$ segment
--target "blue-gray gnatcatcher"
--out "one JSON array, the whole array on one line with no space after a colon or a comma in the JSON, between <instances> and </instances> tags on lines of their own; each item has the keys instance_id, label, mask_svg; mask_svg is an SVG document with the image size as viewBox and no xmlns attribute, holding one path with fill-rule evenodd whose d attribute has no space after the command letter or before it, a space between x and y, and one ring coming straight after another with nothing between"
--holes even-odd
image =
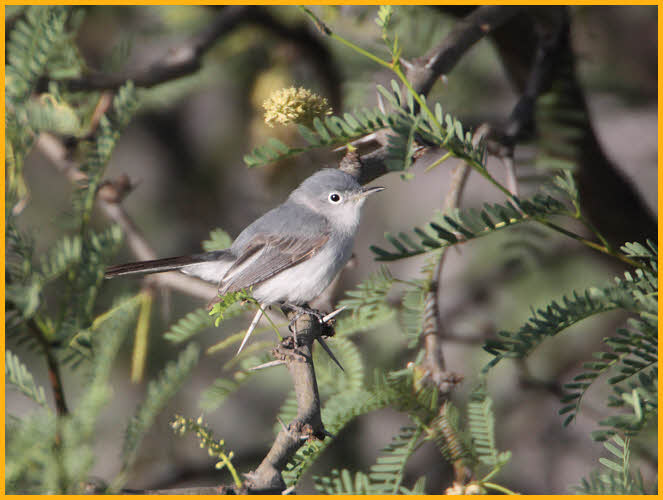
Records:
<instances>
[{"instance_id":1,"label":"blue-gray gnatcatcher","mask_svg":"<svg viewBox=\"0 0 663 500\"><path fill-rule=\"evenodd\" d=\"M275 304L290 306L301 306L318 297L329 285L351 256L353 243L360 219L361 208L367 195L381 191L383 187L363 188L352 175L337 169L322 169L306 179L290 195L284 203L266 213L244 229L228 249L186 256L131 263L109 267L105 273L106 278L137 273L150 273L176 270L218 285L220 295L252 287L252 295L261 305L240 347L240 352L260 319L264 306Z\"/></svg>"}]
</instances>

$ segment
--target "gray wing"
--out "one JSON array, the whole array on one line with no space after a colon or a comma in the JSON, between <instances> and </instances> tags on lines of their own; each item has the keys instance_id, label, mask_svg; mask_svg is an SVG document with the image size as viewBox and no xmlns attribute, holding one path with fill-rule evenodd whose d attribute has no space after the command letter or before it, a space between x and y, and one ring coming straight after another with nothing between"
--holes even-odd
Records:
<instances>
[{"instance_id":1,"label":"gray wing","mask_svg":"<svg viewBox=\"0 0 663 500\"><path fill-rule=\"evenodd\" d=\"M219 292L223 294L236 291L254 286L287 269L315 255L329 239L329 232L325 232L316 237L307 237L300 235L286 235L258 233L244 247L242 252L224 276L220 284Z\"/></svg>"}]
</instances>

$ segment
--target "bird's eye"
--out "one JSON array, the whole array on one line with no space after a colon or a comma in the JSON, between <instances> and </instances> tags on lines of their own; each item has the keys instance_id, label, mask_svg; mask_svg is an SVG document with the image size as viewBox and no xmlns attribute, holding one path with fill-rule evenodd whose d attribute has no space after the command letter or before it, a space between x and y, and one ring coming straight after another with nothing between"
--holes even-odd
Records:
<instances>
[{"instance_id":1,"label":"bird's eye","mask_svg":"<svg viewBox=\"0 0 663 500\"><path fill-rule=\"evenodd\" d=\"M339 193L334 192L330 194L328 198L330 202L335 204L340 202L341 201L341 197Z\"/></svg>"}]
</instances>

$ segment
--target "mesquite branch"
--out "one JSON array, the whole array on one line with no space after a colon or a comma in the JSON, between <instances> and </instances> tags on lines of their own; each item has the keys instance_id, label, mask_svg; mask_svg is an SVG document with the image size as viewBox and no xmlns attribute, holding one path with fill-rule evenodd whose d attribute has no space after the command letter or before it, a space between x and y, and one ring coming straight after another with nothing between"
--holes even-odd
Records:
<instances>
[{"instance_id":1,"label":"mesquite branch","mask_svg":"<svg viewBox=\"0 0 663 500\"><path fill-rule=\"evenodd\" d=\"M286 465L298 449L308 440L325 438L326 432L323 425L320 411L321 407L312 355L313 342L323 334L323 326L312 315L301 315L295 323L297 343L295 347L295 337L288 337L272 351L273 358L284 361L291 375L297 399L298 412L296 418L288 425L282 428L267 455L256 470L247 475L249 491L253 493L280 493L286 486L281 475ZM293 312L288 316L293 319Z\"/></svg>"},{"instance_id":2,"label":"mesquite branch","mask_svg":"<svg viewBox=\"0 0 663 500\"><path fill-rule=\"evenodd\" d=\"M97 198L97 202L107 218L121 226L130 248L138 260L147 260L156 258L156 253L151 247L124 208L121 203L124 198L131 190L131 184L127 176L121 176L118 180L107 182L100 187ZM37 148L48 158L53 166L73 183L82 181L87 177L79 168L78 164L68 158L67 150L61 141L53 135L46 133L41 133L36 144ZM216 287L185 275L173 273L164 273L150 276L146 279L155 284L208 300L216 294Z\"/></svg>"}]
</instances>

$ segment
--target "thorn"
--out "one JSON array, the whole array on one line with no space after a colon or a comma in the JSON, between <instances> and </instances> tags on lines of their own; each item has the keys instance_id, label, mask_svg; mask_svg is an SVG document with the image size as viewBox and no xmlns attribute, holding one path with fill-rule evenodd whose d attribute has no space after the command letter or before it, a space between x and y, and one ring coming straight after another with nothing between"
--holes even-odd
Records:
<instances>
[{"instance_id":1,"label":"thorn","mask_svg":"<svg viewBox=\"0 0 663 500\"><path fill-rule=\"evenodd\" d=\"M293 331L292 329L293 335L293 348L296 350L298 346L298 340L297 335L298 331L296 322L296 318L295 321L293 324Z\"/></svg>"},{"instance_id":2,"label":"thorn","mask_svg":"<svg viewBox=\"0 0 663 500\"><path fill-rule=\"evenodd\" d=\"M286 433L290 433L289 432L288 428L287 428L282 420L279 416L277 416L277 420L280 424L284 432L285 431Z\"/></svg>"},{"instance_id":3,"label":"thorn","mask_svg":"<svg viewBox=\"0 0 663 500\"><path fill-rule=\"evenodd\" d=\"M274 361L267 362L257 366L248 369L248 371L255 371L275 366L277 366L285 364L285 361L281 360L272 360Z\"/></svg>"},{"instance_id":4,"label":"thorn","mask_svg":"<svg viewBox=\"0 0 663 500\"><path fill-rule=\"evenodd\" d=\"M236 356L240 354L252 332L254 331L257 325L263 314L263 309L264 305L260 305L260 306L249 327L236 354Z\"/></svg>"},{"instance_id":5,"label":"thorn","mask_svg":"<svg viewBox=\"0 0 663 500\"><path fill-rule=\"evenodd\" d=\"M342 366L326 343L321 337L317 337L317 339L323 348L330 357L339 367L343 372L344 370Z\"/></svg>"},{"instance_id":6,"label":"thorn","mask_svg":"<svg viewBox=\"0 0 663 500\"><path fill-rule=\"evenodd\" d=\"M360 138L349 143L350 145L355 146L371 142L376 139L377 133L373 132L373 133L367 135ZM344 150L347 148L347 144L334 149L333 152L336 152Z\"/></svg>"},{"instance_id":7,"label":"thorn","mask_svg":"<svg viewBox=\"0 0 663 500\"><path fill-rule=\"evenodd\" d=\"M412 70L414 67L413 63L412 63L401 57L399 60L400 64L407 70Z\"/></svg>"},{"instance_id":8,"label":"thorn","mask_svg":"<svg viewBox=\"0 0 663 500\"><path fill-rule=\"evenodd\" d=\"M347 309L348 306L343 306L325 316L321 318L321 323L326 323L346 309Z\"/></svg>"},{"instance_id":9,"label":"thorn","mask_svg":"<svg viewBox=\"0 0 663 500\"><path fill-rule=\"evenodd\" d=\"M336 437L336 436L325 429L323 432L325 436L327 436L333 439L337 438Z\"/></svg>"},{"instance_id":10,"label":"thorn","mask_svg":"<svg viewBox=\"0 0 663 500\"><path fill-rule=\"evenodd\" d=\"M379 93L381 92L376 92L377 97L378 105L379 110L384 114L385 112L385 108L383 99L381 94Z\"/></svg>"},{"instance_id":11,"label":"thorn","mask_svg":"<svg viewBox=\"0 0 663 500\"><path fill-rule=\"evenodd\" d=\"M294 491L295 489L295 485L292 485L281 492L281 495L288 495Z\"/></svg>"}]
</instances>

